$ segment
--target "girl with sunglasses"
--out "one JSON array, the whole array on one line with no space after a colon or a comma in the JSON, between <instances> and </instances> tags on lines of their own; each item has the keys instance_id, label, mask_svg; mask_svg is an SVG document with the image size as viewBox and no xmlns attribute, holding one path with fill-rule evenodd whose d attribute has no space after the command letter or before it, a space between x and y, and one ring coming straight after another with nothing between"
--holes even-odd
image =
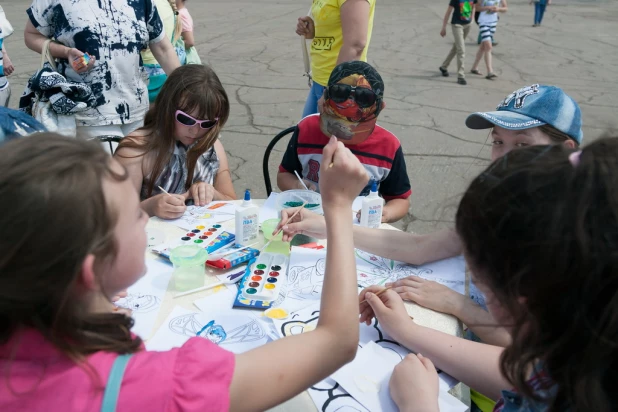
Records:
<instances>
[{"instance_id":1,"label":"girl with sunglasses","mask_svg":"<svg viewBox=\"0 0 618 412\"><path fill-rule=\"evenodd\" d=\"M224 147L218 139L219 133L229 116L229 99L217 76L210 67L203 65L186 65L175 70L169 77L146 116L144 126L125 138L120 144L115 157L127 170L133 184L140 194L141 206L149 215L167 219L178 218L186 210L185 201L192 199L194 204L202 206L214 200L231 200L236 199Z\"/></svg>"}]
</instances>

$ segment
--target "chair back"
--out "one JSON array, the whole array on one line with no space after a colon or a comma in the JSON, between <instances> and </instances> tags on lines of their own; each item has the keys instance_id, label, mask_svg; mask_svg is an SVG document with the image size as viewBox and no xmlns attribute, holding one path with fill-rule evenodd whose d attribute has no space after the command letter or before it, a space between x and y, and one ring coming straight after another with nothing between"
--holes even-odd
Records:
<instances>
[{"instance_id":1,"label":"chair back","mask_svg":"<svg viewBox=\"0 0 618 412\"><path fill-rule=\"evenodd\" d=\"M271 196L270 195L272 191L272 187L270 179L269 169L268 168L270 155L275 145L284 137L289 134L294 132L297 126L292 126L282 131L273 138L265 150L263 160L263 173L265 185L267 196Z\"/></svg>"}]
</instances>

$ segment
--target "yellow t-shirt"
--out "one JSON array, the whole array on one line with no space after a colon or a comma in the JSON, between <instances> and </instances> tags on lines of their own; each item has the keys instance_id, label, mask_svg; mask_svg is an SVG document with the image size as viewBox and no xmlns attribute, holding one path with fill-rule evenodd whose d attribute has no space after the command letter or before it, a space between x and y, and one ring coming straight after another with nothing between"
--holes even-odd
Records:
<instances>
[{"instance_id":1,"label":"yellow t-shirt","mask_svg":"<svg viewBox=\"0 0 618 412\"><path fill-rule=\"evenodd\" d=\"M343 43L340 8L347 0L313 0L311 9L311 13L315 26L315 36L312 42L310 51L311 57L311 61L312 77L315 82L323 86L326 86L331 73L336 65L338 56ZM367 51L369 47L372 32L375 6L375 0L367 0L370 5L370 9L368 29L366 46L363 52L360 60L366 61Z\"/></svg>"},{"instance_id":2,"label":"yellow t-shirt","mask_svg":"<svg viewBox=\"0 0 618 412\"><path fill-rule=\"evenodd\" d=\"M174 20L174 13L172 8L168 1L169 0L153 0L159 15L163 23L164 31L169 40L171 39L173 34L175 21ZM153 55L149 48L141 52L142 58L144 64L159 64Z\"/></svg>"}]
</instances>

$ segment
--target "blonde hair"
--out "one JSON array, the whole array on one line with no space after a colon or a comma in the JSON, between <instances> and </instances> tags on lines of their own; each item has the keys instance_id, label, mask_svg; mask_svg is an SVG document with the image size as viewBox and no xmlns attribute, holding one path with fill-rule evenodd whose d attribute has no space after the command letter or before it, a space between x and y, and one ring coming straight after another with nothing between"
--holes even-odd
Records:
<instances>
[{"instance_id":1,"label":"blonde hair","mask_svg":"<svg viewBox=\"0 0 618 412\"><path fill-rule=\"evenodd\" d=\"M170 40L172 43L176 40L180 38L182 30L182 23L181 25L178 9L175 0L168 0L168 2L172 9L174 13L174 31Z\"/></svg>"}]
</instances>

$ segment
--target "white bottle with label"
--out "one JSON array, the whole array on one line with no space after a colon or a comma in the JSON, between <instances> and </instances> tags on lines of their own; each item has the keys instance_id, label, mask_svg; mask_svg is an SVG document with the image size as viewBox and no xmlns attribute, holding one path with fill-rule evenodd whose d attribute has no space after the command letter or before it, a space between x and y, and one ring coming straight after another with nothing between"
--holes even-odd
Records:
<instances>
[{"instance_id":1,"label":"white bottle with label","mask_svg":"<svg viewBox=\"0 0 618 412\"><path fill-rule=\"evenodd\" d=\"M361 226L372 228L378 228L381 223L382 215L384 204L384 199L378 196L377 181L373 180L370 194L365 197L362 202L361 217L360 222Z\"/></svg>"},{"instance_id":2,"label":"white bottle with label","mask_svg":"<svg viewBox=\"0 0 618 412\"><path fill-rule=\"evenodd\" d=\"M252 202L250 192L247 188L244 196L244 200L242 204L238 206L235 212L235 241L236 245L244 246L248 246L256 242L258 238L259 218L259 207Z\"/></svg>"}]
</instances>

